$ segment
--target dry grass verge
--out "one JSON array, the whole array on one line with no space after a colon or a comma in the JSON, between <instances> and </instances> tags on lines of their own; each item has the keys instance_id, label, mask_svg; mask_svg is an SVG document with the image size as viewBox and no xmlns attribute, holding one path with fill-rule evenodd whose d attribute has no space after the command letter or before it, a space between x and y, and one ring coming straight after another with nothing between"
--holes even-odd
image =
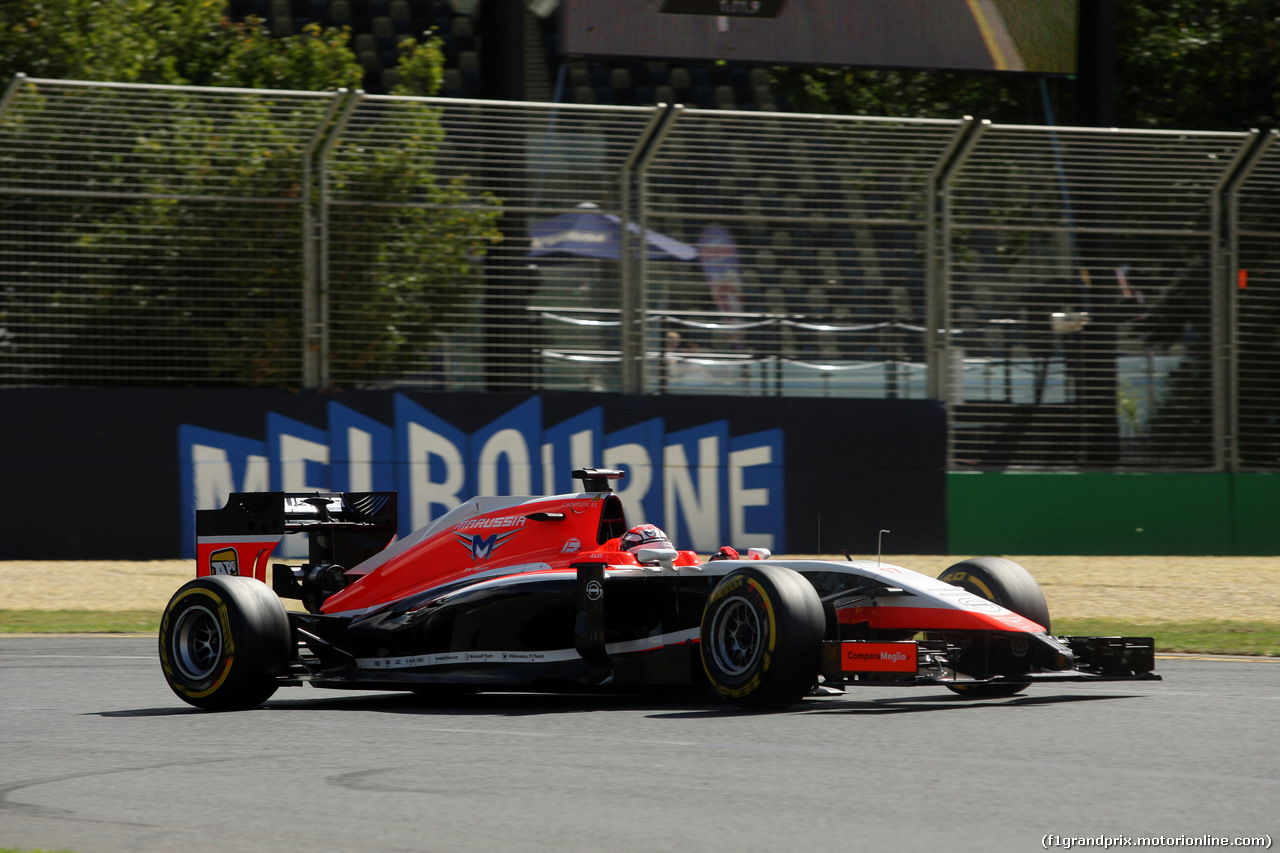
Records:
<instances>
[{"instance_id":1,"label":"dry grass verge","mask_svg":"<svg viewBox=\"0 0 1280 853\"><path fill-rule=\"evenodd\" d=\"M1148 623L1214 620L1280 622L1280 557L1140 557L1010 556L1033 573L1043 588L1055 620L1105 619ZM44 562L0 562L0 610L162 610L172 593L195 572L193 560L167 560L135 562L50 561ZM961 558L931 555L885 555L884 561L936 576Z\"/></svg>"}]
</instances>

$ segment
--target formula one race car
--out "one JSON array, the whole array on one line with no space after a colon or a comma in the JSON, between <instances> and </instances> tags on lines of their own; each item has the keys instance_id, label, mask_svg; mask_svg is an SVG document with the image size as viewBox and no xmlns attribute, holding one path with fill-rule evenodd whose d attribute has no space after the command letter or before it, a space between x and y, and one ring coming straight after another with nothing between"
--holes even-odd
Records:
<instances>
[{"instance_id":1,"label":"formula one race car","mask_svg":"<svg viewBox=\"0 0 1280 853\"><path fill-rule=\"evenodd\" d=\"M551 497L476 497L395 543L397 501L394 493L234 493L224 508L197 513L197 577L176 591L164 611L158 647L165 678L178 697L199 708L231 710L258 706L284 685L442 693L461 690L641 690L709 687L732 703L754 709L784 709L816 691L833 692L854 685L940 685L970 699L1011 696L1035 682L1156 679L1152 638L1052 636L1044 595L1028 571L1008 559L978 558L956 563L937 579L877 561L769 560L765 549L749 549L744 557L728 546L704 563L691 551L676 550L652 524L629 528L621 500L610 488L622 471L581 468L582 492ZM308 563L266 565L284 534L309 532ZM300 600L305 609L286 610L281 598Z\"/></svg>"}]
</instances>

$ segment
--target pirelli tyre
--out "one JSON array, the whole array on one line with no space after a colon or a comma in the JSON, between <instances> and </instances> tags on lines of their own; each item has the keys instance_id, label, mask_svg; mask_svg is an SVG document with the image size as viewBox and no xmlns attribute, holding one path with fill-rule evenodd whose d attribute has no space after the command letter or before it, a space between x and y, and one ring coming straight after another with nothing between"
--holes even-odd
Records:
<instances>
[{"instance_id":1,"label":"pirelli tyre","mask_svg":"<svg viewBox=\"0 0 1280 853\"><path fill-rule=\"evenodd\" d=\"M953 565L939 576L940 580L962 588L981 598L994 602L1050 630L1049 610L1042 589L1032 575L1020 564L1004 558L983 557L965 560ZM1009 697L1018 693L1028 687L1028 682L1007 681L996 683L964 684L948 685L949 689L963 697L976 699Z\"/></svg>"},{"instance_id":2,"label":"pirelli tyre","mask_svg":"<svg viewBox=\"0 0 1280 853\"><path fill-rule=\"evenodd\" d=\"M249 577L212 575L191 580L175 593L164 610L159 635L159 652L164 676L175 694L190 705L211 710L239 710L255 707L266 701L277 689L276 677L287 668L291 655L291 633L286 612L278 596L264 584Z\"/></svg>"},{"instance_id":3,"label":"pirelli tyre","mask_svg":"<svg viewBox=\"0 0 1280 853\"><path fill-rule=\"evenodd\" d=\"M765 564L737 569L725 576L713 591L706 606L700 627L700 653L705 672L713 688L726 700L752 710L780 710L801 700L816 684L820 667L821 645L825 630L824 610L815 588L802 576L791 569Z\"/></svg>"}]
</instances>

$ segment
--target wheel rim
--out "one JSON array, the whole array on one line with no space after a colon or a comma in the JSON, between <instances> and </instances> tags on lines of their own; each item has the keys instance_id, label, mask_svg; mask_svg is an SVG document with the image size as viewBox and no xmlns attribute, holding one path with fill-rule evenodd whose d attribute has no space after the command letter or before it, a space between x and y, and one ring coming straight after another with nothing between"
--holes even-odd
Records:
<instances>
[{"instance_id":1,"label":"wheel rim","mask_svg":"<svg viewBox=\"0 0 1280 853\"><path fill-rule=\"evenodd\" d=\"M223 650L223 637L220 621L214 613L203 605L194 605L183 611L174 629L172 645L176 664L184 676L193 681L199 681L211 675L221 659Z\"/></svg>"},{"instance_id":2,"label":"wheel rim","mask_svg":"<svg viewBox=\"0 0 1280 853\"><path fill-rule=\"evenodd\" d=\"M739 676L749 671L759 656L763 639L759 615L751 603L741 597L735 597L726 602L716 615L712 627L712 651L717 667L728 676Z\"/></svg>"}]
</instances>

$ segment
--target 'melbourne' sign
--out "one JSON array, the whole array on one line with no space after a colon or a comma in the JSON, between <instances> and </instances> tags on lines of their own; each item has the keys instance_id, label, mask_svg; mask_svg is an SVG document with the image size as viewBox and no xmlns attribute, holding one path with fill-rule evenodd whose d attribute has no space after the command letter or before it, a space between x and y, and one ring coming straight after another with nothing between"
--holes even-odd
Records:
<instances>
[{"instance_id":1,"label":"'melbourne' sign","mask_svg":"<svg viewBox=\"0 0 1280 853\"><path fill-rule=\"evenodd\" d=\"M569 476L576 467L620 468L628 475L615 484L632 524L650 522L662 526L678 547L712 553L722 544L785 551L784 446L782 429L770 429L746 435L731 436L728 421L718 420L667 433L663 418L653 418L605 433L604 409L594 406L558 424L544 427L541 397L530 398L468 435L403 394L394 397L394 423L386 424L330 400L324 426L311 425L274 412L267 412L262 437L239 436L184 422L178 429L185 546L194 555L194 510L221 507L232 491L399 491L402 517L400 535L406 535L474 495L534 495L576 492L581 486Z\"/></svg>"}]
</instances>

